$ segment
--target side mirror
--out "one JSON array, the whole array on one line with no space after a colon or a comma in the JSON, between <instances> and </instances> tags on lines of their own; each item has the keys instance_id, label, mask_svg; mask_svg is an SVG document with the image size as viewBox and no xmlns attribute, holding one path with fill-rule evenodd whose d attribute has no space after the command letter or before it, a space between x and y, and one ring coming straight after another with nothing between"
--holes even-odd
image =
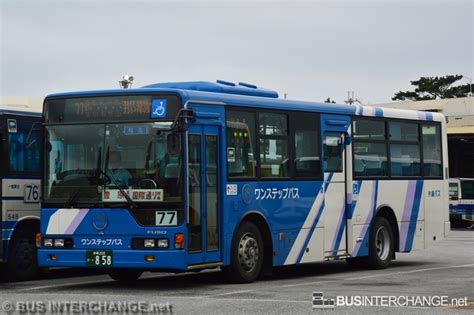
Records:
<instances>
[{"instance_id":1,"label":"side mirror","mask_svg":"<svg viewBox=\"0 0 474 315\"><path fill-rule=\"evenodd\" d=\"M172 133L167 135L167 152L169 155L170 156L175 156L179 154L180 148L180 134L176 133Z\"/></svg>"}]
</instances>

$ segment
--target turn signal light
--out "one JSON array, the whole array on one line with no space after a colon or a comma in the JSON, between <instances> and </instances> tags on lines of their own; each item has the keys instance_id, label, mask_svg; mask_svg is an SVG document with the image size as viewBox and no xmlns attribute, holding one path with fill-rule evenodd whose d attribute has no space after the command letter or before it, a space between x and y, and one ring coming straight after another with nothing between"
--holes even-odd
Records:
<instances>
[{"instance_id":1,"label":"turn signal light","mask_svg":"<svg viewBox=\"0 0 474 315\"><path fill-rule=\"evenodd\" d=\"M155 259L155 257L151 255L147 255L146 257L145 255L145 261L148 262L153 262Z\"/></svg>"},{"instance_id":2,"label":"turn signal light","mask_svg":"<svg viewBox=\"0 0 474 315\"><path fill-rule=\"evenodd\" d=\"M42 247L41 246L41 234L39 233L37 233L35 239L37 249L38 248Z\"/></svg>"},{"instance_id":3,"label":"turn signal light","mask_svg":"<svg viewBox=\"0 0 474 315\"><path fill-rule=\"evenodd\" d=\"M57 259L56 255L52 254L51 254L49 255L48 255L51 261L56 261Z\"/></svg>"},{"instance_id":4,"label":"turn signal light","mask_svg":"<svg viewBox=\"0 0 474 315\"><path fill-rule=\"evenodd\" d=\"M175 234L174 243L175 249L184 249L184 234L180 233L176 233L178 234Z\"/></svg>"}]
</instances>

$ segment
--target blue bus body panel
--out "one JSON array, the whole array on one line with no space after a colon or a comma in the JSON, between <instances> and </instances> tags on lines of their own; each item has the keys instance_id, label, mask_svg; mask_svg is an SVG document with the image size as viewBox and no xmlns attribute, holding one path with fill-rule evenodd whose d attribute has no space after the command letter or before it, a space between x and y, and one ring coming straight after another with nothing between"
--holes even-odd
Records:
<instances>
[{"instance_id":1,"label":"blue bus body panel","mask_svg":"<svg viewBox=\"0 0 474 315\"><path fill-rule=\"evenodd\" d=\"M92 209L66 209L42 208L41 235L49 237L72 238L74 243L74 249L39 249L39 265L44 266L69 266L86 267L86 250L114 250L114 267L160 268L165 269L183 270L187 268L185 250L174 250L174 233L187 233L184 225L173 227L148 227L140 226L127 209L108 208ZM131 239L136 238L168 238L170 249L156 250L131 250ZM53 219L55 215L60 216L62 211L76 211L75 216L61 218L62 222ZM106 217L106 226L102 232L94 227L95 221ZM155 255L155 261L151 263L145 262L144 255ZM55 262L48 258L49 254L56 254L59 259ZM47 233L48 229L57 233Z\"/></svg>"},{"instance_id":2,"label":"blue bus body panel","mask_svg":"<svg viewBox=\"0 0 474 315\"><path fill-rule=\"evenodd\" d=\"M240 182L230 183L227 185L237 185L238 194L234 196L226 195L223 209L224 217L224 225L226 232L224 252L224 264L230 263L230 252L232 237L235 229L245 215L252 213L259 213L265 218L271 230L273 243L273 249L276 254L273 262L274 266L283 265L296 239L296 234L302 227L309 213L322 186L322 181L307 181L303 182L285 181L273 181L271 182ZM281 232L295 237L286 237L284 244L281 244L278 240L278 233Z\"/></svg>"}]
</instances>

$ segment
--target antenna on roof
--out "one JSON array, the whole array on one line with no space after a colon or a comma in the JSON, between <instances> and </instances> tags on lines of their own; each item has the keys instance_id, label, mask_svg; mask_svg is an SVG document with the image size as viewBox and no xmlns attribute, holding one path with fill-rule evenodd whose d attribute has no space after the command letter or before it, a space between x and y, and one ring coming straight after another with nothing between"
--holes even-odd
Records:
<instances>
[{"instance_id":1,"label":"antenna on roof","mask_svg":"<svg viewBox=\"0 0 474 315\"><path fill-rule=\"evenodd\" d=\"M121 88L126 89L131 87L134 79L134 77L130 75L124 75L122 79L123 80L118 81Z\"/></svg>"},{"instance_id":2,"label":"antenna on roof","mask_svg":"<svg viewBox=\"0 0 474 315\"><path fill-rule=\"evenodd\" d=\"M361 105L364 105L359 99L354 97L354 91L347 91L348 97L348 99L344 102L347 104L351 104L351 105L357 102L358 103Z\"/></svg>"}]
</instances>

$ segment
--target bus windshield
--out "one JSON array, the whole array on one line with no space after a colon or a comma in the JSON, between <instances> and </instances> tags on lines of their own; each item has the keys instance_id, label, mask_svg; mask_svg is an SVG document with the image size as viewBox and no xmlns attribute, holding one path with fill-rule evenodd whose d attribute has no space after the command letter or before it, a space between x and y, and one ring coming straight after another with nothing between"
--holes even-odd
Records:
<instances>
[{"instance_id":1,"label":"bus windshield","mask_svg":"<svg viewBox=\"0 0 474 315\"><path fill-rule=\"evenodd\" d=\"M54 125L46 126L45 154L44 193L44 203L61 203L69 206L80 203L100 204L105 203L126 203L129 196L134 202L182 202L181 150L180 140L173 142L177 149L170 152L167 145L168 139L172 136L172 132L169 128L172 123L164 122L147 122L145 123L125 123L77 125Z\"/></svg>"}]
</instances>

